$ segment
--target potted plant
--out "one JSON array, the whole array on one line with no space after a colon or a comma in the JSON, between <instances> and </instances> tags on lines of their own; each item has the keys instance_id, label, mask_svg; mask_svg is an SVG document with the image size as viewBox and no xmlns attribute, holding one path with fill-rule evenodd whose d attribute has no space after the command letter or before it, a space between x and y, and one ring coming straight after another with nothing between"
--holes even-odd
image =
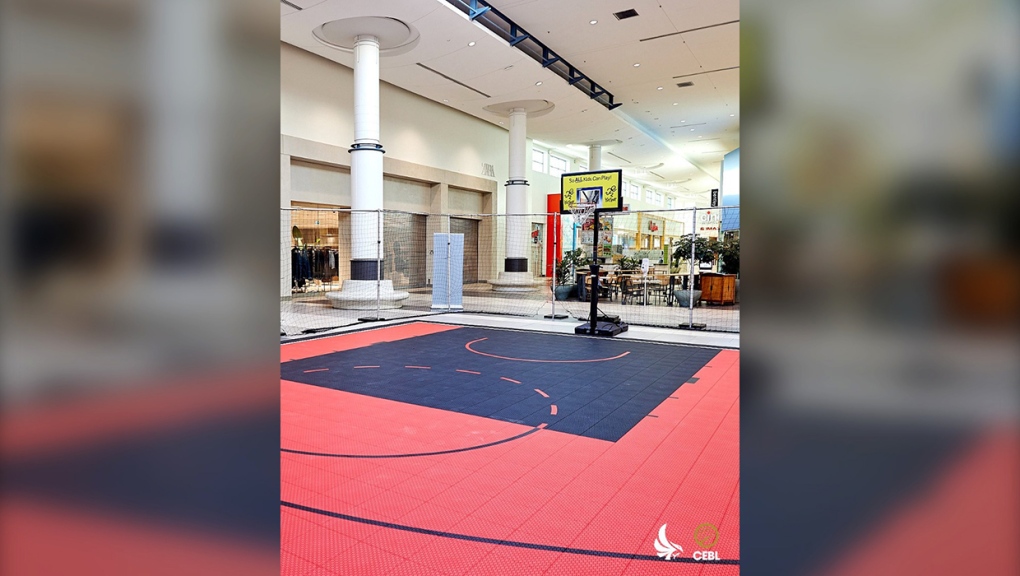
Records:
<instances>
[{"instance_id":1,"label":"potted plant","mask_svg":"<svg viewBox=\"0 0 1020 576\"><path fill-rule=\"evenodd\" d=\"M621 256L618 261L619 270L626 272L632 272L641 268L641 260L635 256Z\"/></svg>"},{"instance_id":2,"label":"potted plant","mask_svg":"<svg viewBox=\"0 0 1020 576\"><path fill-rule=\"evenodd\" d=\"M719 256L721 267L721 273L738 275L740 258L739 251L739 239L733 239L722 242L719 248Z\"/></svg>"},{"instance_id":3,"label":"potted plant","mask_svg":"<svg viewBox=\"0 0 1020 576\"><path fill-rule=\"evenodd\" d=\"M581 248L565 252L562 258L556 265L556 286L553 287L556 300L562 301L568 299L576 288L575 275L576 270L581 269L589 264L589 260Z\"/></svg>"},{"instance_id":4,"label":"potted plant","mask_svg":"<svg viewBox=\"0 0 1020 576\"><path fill-rule=\"evenodd\" d=\"M678 262L686 262L692 267L700 263L709 263L715 260L720 249L719 243L700 236L692 240L692 236L683 236L680 240L673 243L673 261ZM701 300L702 290L695 290L692 285L689 290L675 290L674 295L681 307L689 307L692 292L695 307ZM692 260L692 241L694 254Z\"/></svg>"},{"instance_id":5,"label":"potted plant","mask_svg":"<svg viewBox=\"0 0 1020 576\"><path fill-rule=\"evenodd\" d=\"M726 274L731 274L738 275L734 282L735 288L734 301L739 303L739 289L740 285L739 270L739 239L731 239L723 242L720 248L719 255L721 267L721 271Z\"/></svg>"}]
</instances>

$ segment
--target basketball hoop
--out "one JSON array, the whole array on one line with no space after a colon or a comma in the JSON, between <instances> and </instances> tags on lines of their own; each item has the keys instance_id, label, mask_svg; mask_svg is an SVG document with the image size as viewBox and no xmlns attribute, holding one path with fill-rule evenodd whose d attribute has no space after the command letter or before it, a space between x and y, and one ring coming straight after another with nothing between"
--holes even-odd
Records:
<instances>
[{"instance_id":1,"label":"basketball hoop","mask_svg":"<svg viewBox=\"0 0 1020 576\"><path fill-rule=\"evenodd\" d=\"M584 226L584 224L588 219L593 217L594 212L597 207L597 203L575 203L569 210L574 219L575 225Z\"/></svg>"}]
</instances>

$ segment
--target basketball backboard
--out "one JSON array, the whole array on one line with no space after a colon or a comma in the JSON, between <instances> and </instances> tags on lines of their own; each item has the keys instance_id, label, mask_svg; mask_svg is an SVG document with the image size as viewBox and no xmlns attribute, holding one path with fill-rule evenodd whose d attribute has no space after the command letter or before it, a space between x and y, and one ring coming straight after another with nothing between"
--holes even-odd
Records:
<instances>
[{"instance_id":1,"label":"basketball backboard","mask_svg":"<svg viewBox=\"0 0 1020 576\"><path fill-rule=\"evenodd\" d=\"M623 209L621 189L622 177L622 170L601 170L589 172L567 173L561 175L561 202L560 209L561 213L570 213L577 205L594 203L600 212L619 211Z\"/></svg>"}]
</instances>

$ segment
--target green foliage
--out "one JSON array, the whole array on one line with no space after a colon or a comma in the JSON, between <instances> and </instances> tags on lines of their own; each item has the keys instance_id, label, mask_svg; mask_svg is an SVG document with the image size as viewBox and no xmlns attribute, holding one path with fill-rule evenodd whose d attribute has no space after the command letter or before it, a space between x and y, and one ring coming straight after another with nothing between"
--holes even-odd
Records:
<instances>
[{"instance_id":1,"label":"green foliage","mask_svg":"<svg viewBox=\"0 0 1020 576\"><path fill-rule=\"evenodd\" d=\"M703 263L713 262L721 248L721 243L698 236L694 242L694 257L695 261ZM691 262L692 241L690 236L685 236L673 243L673 260L678 262L682 261Z\"/></svg>"},{"instance_id":2,"label":"green foliage","mask_svg":"<svg viewBox=\"0 0 1020 576\"><path fill-rule=\"evenodd\" d=\"M722 242L720 247L719 256L722 266L722 271L727 274L739 274L740 258L740 253L739 239L735 239Z\"/></svg>"},{"instance_id":3,"label":"green foliage","mask_svg":"<svg viewBox=\"0 0 1020 576\"><path fill-rule=\"evenodd\" d=\"M575 278L573 271L587 267L590 263L590 259L581 248L573 250L564 252L562 259L556 265L556 269L557 285L571 285L575 283Z\"/></svg>"},{"instance_id":4,"label":"green foliage","mask_svg":"<svg viewBox=\"0 0 1020 576\"><path fill-rule=\"evenodd\" d=\"M619 268L623 271L633 271L639 269L641 266L641 260L635 256L621 256L618 261Z\"/></svg>"}]
</instances>

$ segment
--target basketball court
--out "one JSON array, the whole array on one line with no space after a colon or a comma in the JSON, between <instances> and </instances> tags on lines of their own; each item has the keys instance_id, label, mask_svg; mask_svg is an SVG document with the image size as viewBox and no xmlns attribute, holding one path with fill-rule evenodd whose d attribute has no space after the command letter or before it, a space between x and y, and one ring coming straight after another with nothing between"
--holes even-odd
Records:
<instances>
[{"instance_id":1,"label":"basketball court","mask_svg":"<svg viewBox=\"0 0 1020 576\"><path fill-rule=\"evenodd\" d=\"M281 348L281 525L283 574L739 574L739 352L735 350L417 321L285 344Z\"/></svg>"}]
</instances>

